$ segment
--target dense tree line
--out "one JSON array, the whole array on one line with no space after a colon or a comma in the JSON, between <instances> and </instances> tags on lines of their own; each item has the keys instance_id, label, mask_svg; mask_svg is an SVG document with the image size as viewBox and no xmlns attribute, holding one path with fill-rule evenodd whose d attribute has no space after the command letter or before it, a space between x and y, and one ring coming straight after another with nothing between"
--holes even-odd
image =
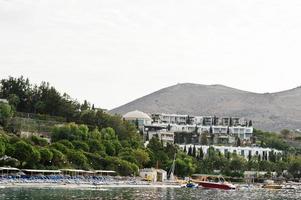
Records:
<instances>
[{"instance_id":1,"label":"dense tree line","mask_svg":"<svg viewBox=\"0 0 301 200\"><path fill-rule=\"evenodd\" d=\"M156 137L153 138L147 148L141 145L135 146L131 146L126 142L121 143L113 128L103 128L100 132L97 128L91 131L86 125L78 125L74 123L70 123L62 126L56 126L53 130L50 143L45 139L38 136L32 136L29 138L20 138L13 134L9 134L2 131L0 134L0 156L9 156L1 161L0 165L8 165L21 168L53 169L64 168L93 169L106 169L115 170L121 175L137 175L139 168L150 167L159 167L168 170L170 169L175 153L180 150L174 145L163 146L162 142ZM176 163L176 174L183 176L195 172L195 168L191 168L193 158L182 152L178 152Z\"/></svg>"},{"instance_id":2,"label":"dense tree line","mask_svg":"<svg viewBox=\"0 0 301 200\"><path fill-rule=\"evenodd\" d=\"M126 147L121 144L112 128L104 128L100 131L97 129L90 131L86 125L79 125L72 123L61 126L57 126L53 130L50 144L46 139L36 136L32 136L26 139L20 138L13 134L9 134L2 132L0 136L0 155L3 156L5 155L12 159L4 160L2 161L2 165L8 164L12 166L23 168L36 168L41 169L45 168L50 169L66 167L82 169L111 169L116 170L122 175L132 175L137 174L138 166L149 161L148 153L141 147Z\"/></svg>"},{"instance_id":3,"label":"dense tree line","mask_svg":"<svg viewBox=\"0 0 301 200\"><path fill-rule=\"evenodd\" d=\"M104 112L100 109L96 109L93 105L86 101L81 104L77 101L73 99L66 93L62 95L53 87L49 83L43 82L39 85L31 84L29 80L22 77L16 78L10 77L7 79L2 79L0 82L0 97L8 100L10 105L0 105L5 106L6 112L11 114L12 111L25 112L27 116L39 117L38 119L44 118L47 119L47 116L63 117L66 122L74 122L78 124L86 124L90 130L97 128L100 130L103 128L109 127L113 128L121 141L122 142L126 142L128 146L135 146L140 145L141 139L134 126L125 121L123 121L121 117L116 115L110 115ZM0 117L0 122L5 126L9 123ZM30 115L26 113L40 114L38 115ZM8 117L4 118L8 120Z\"/></svg>"},{"instance_id":4,"label":"dense tree line","mask_svg":"<svg viewBox=\"0 0 301 200\"><path fill-rule=\"evenodd\" d=\"M2 79L0 86L0 98L4 98L8 100L10 104L14 106L16 110L20 112L45 114L65 117L67 119L72 119L76 113L85 108L86 104L81 104L75 100L71 99L71 97L65 93L62 95L53 87L49 83L43 82L39 85L34 85L30 83L29 79L26 79L22 77L16 78L10 77L7 79Z\"/></svg>"}]
</instances>

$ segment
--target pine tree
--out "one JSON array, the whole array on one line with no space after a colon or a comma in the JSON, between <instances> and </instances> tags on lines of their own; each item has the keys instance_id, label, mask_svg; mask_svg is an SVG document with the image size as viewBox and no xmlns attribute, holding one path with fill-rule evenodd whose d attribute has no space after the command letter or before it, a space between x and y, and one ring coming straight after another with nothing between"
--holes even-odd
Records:
<instances>
[{"instance_id":1,"label":"pine tree","mask_svg":"<svg viewBox=\"0 0 301 200\"><path fill-rule=\"evenodd\" d=\"M192 148L193 147L189 146L188 153L188 155L192 156Z\"/></svg>"},{"instance_id":2,"label":"pine tree","mask_svg":"<svg viewBox=\"0 0 301 200\"><path fill-rule=\"evenodd\" d=\"M239 137L237 139L237 147L240 147L241 145L241 141Z\"/></svg>"},{"instance_id":3,"label":"pine tree","mask_svg":"<svg viewBox=\"0 0 301 200\"><path fill-rule=\"evenodd\" d=\"M229 126L231 126L229 127L233 126L233 121L231 117L230 118Z\"/></svg>"},{"instance_id":4,"label":"pine tree","mask_svg":"<svg viewBox=\"0 0 301 200\"><path fill-rule=\"evenodd\" d=\"M199 156L200 159L202 160L204 157L204 153L201 147L199 150L200 151Z\"/></svg>"},{"instance_id":5,"label":"pine tree","mask_svg":"<svg viewBox=\"0 0 301 200\"><path fill-rule=\"evenodd\" d=\"M209 131L210 135L211 134L213 133L213 129L212 126L210 126Z\"/></svg>"},{"instance_id":6,"label":"pine tree","mask_svg":"<svg viewBox=\"0 0 301 200\"><path fill-rule=\"evenodd\" d=\"M90 104L86 101L88 100L84 100L84 102L81 106L81 110L84 111L85 110L89 110L90 108Z\"/></svg>"},{"instance_id":7,"label":"pine tree","mask_svg":"<svg viewBox=\"0 0 301 200\"><path fill-rule=\"evenodd\" d=\"M196 157L196 148L194 144L192 151L192 156L195 157Z\"/></svg>"},{"instance_id":8,"label":"pine tree","mask_svg":"<svg viewBox=\"0 0 301 200\"><path fill-rule=\"evenodd\" d=\"M269 153L269 160L272 162L276 162L277 159L275 154L273 150L270 152Z\"/></svg>"},{"instance_id":9,"label":"pine tree","mask_svg":"<svg viewBox=\"0 0 301 200\"><path fill-rule=\"evenodd\" d=\"M207 137L207 133L205 132L204 131L201 135L201 144L203 145L207 145L208 143Z\"/></svg>"},{"instance_id":10,"label":"pine tree","mask_svg":"<svg viewBox=\"0 0 301 200\"><path fill-rule=\"evenodd\" d=\"M172 125L168 124L167 129L169 132L171 130L171 126Z\"/></svg>"},{"instance_id":11,"label":"pine tree","mask_svg":"<svg viewBox=\"0 0 301 200\"><path fill-rule=\"evenodd\" d=\"M227 160L230 160L230 152L226 152L226 156Z\"/></svg>"},{"instance_id":12,"label":"pine tree","mask_svg":"<svg viewBox=\"0 0 301 200\"><path fill-rule=\"evenodd\" d=\"M249 162L252 158L251 152L249 152L248 157Z\"/></svg>"},{"instance_id":13,"label":"pine tree","mask_svg":"<svg viewBox=\"0 0 301 200\"><path fill-rule=\"evenodd\" d=\"M197 135L198 131L198 126L196 124L195 128L195 132Z\"/></svg>"},{"instance_id":14,"label":"pine tree","mask_svg":"<svg viewBox=\"0 0 301 200\"><path fill-rule=\"evenodd\" d=\"M139 129L139 123L138 119L136 119L135 124L136 128Z\"/></svg>"}]
</instances>

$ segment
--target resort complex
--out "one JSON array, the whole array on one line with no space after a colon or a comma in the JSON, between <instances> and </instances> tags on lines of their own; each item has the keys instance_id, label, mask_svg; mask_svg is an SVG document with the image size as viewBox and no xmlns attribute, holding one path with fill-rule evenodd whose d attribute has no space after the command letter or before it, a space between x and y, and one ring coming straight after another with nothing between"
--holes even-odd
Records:
<instances>
[{"instance_id":1,"label":"resort complex","mask_svg":"<svg viewBox=\"0 0 301 200\"><path fill-rule=\"evenodd\" d=\"M263 160L270 160L270 156L277 156L281 157L282 151L276 149L259 147L255 145L256 139L253 135L253 127L252 120L247 120L242 118L232 117L200 116L196 116L173 114L147 114L136 110L123 115L124 120L130 121L131 123L135 124L142 133L146 146L153 137L157 137L164 145L168 144L178 144L182 150L188 153L189 151L202 152L203 155L207 155L210 147L226 156L228 154L237 154L249 160L253 157L258 157Z\"/></svg>"},{"instance_id":2,"label":"resort complex","mask_svg":"<svg viewBox=\"0 0 301 200\"><path fill-rule=\"evenodd\" d=\"M138 129L142 132L145 141L149 141L154 136L158 136L164 143L187 144L201 144L205 145L222 144L236 144L238 139L241 144L252 144L253 128L252 120L247 120L242 118L232 117L201 116L196 116L172 114L147 114L137 110L128 113L123 116L124 119L131 122L136 125Z\"/></svg>"}]
</instances>

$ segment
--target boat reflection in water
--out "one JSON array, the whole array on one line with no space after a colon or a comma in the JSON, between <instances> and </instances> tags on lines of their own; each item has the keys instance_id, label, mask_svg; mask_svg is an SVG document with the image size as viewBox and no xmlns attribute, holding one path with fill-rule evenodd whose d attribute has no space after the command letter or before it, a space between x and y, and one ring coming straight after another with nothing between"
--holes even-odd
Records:
<instances>
[{"instance_id":1,"label":"boat reflection in water","mask_svg":"<svg viewBox=\"0 0 301 200\"><path fill-rule=\"evenodd\" d=\"M225 181L225 179L220 175L214 175L198 174L194 174L196 175L192 175L192 180L195 184L196 183L203 188L210 189L214 189L231 190L235 190L236 188L236 186L229 182Z\"/></svg>"}]
</instances>

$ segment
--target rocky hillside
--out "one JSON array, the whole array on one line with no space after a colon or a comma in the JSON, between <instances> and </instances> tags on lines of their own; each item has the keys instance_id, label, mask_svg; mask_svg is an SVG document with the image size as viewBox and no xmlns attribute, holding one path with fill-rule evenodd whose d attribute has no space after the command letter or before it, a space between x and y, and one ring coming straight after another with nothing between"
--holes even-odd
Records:
<instances>
[{"instance_id":1,"label":"rocky hillside","mask_svg":"<svg viewBox=\"0 0 301 200\"><path fill-rule=\"evenodd\" d=\"M238 117L244 117L248 119L253 119L255 127L260 129L278 131L284 128L296 129L301 127L301 87L285 91L274 93L266 93L262 94L249 92L227 87L222 85L205 85L185 83L165 88L133 101L110 111L110 113L124 114L129 111L136 110L140 110L149 113L159 112L160 113L171 113L197 115L237 116Z\"/></svg>"}]
</instances>

